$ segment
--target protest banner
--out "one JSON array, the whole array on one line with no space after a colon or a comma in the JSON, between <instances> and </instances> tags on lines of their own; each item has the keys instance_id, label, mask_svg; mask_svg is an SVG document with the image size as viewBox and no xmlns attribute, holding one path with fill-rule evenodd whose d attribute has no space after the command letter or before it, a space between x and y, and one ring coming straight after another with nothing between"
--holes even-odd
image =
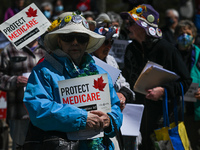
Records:
<instances>
[{"instance_id":1,"label":"protest banner","mask_svg":"<svg viewBox=\"0 0 200 150\"><path fill-rule=\"evenodd\" d=\"M77 107L84 109L87 111L95 110L99 110L105 113L110 112L111 112L111 108L110 93L108 79L107 74L100 74L96 75L93 75L89 76L70 79L65 80L61 81L58 81L59 92L61 100L61 103L66 104L70 104ZM76 132L72 132L68 133L68 138L71 140L79 140L90 139L99 137L103 137L103 131L99 130L89 130L89 131L85 129L86 130L80 130Z\"/></svg>"},{"instance_id":2,"label":"protest banner","mask_svg":"<svg viewBox=\"0 0 200 150\"><path fill-rule=\"evenodd\" d=\"M43 14L39 9L34 3L33 3L28 6L12 17L0 25L0 30L17 49L21 49L22 48L40 36L47 31L47 29L51 24L49 21Z\"/></svg>"}]
</instances>

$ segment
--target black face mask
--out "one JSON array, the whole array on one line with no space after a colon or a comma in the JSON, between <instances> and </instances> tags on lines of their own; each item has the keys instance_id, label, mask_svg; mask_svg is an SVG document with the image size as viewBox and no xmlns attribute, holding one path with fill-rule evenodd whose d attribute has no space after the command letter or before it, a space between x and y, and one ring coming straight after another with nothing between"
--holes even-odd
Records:
<instances>
[{"instance_id":1,"label":"black face mask","mask_svg":"<svg viewBox=\"0 0 200 150\"><path fill-rule=\"evenodd\" d=\"M169 27L174 24L174 22L170 17L166 17L165 20L167 26Z\"/></svg>"}]
</instances>

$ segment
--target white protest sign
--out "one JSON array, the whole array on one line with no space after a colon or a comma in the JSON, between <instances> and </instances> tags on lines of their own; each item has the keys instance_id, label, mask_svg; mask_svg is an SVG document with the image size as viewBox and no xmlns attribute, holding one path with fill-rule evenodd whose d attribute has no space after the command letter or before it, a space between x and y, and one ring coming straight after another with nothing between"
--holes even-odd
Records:
<instances>
[{"instance_id":1,"label":"white protest sign","mask_svg":"<svg viewBox=\"0 0 200 150\"><path fill-rule=\"evenodd\" d=\"M51 24L49 21L43 14L39 9L33 2L32 4L28 6L18 13L0 25L0 29L2 32L8 39L17 49L21 49L22 48L37 38L44 33Z\"/></svg>"},{"instance_id":2,"label":"white protest sign","mask_svg":"<svg viewBox=\"0 0 200 150\"><path fill-rule=\"evenodd\" d=\"M111 111L111 107L110 96L108 79L107 74L97 74L99 75L95 75L89 76L76 78L64 80L65 81L58 81L59 90L61 101L61 103L66 104L70 104L84 109L88 111L93 110L98 110L102 111L106 113Z\"/></svg>"},{"instance_id":3,"label":"white protest sign","mask_svg":"<svg viewBox=\"0 0 200 150\"><path fill-rule=\"evenodd\" d=\"M61 99L61 103L66 104L70 104L88 111L95 110L99 110L106 113L111 112L111 108L110 93L108 79L107 74L100 74L96 75L93 75L89 76L70 79L65 80L61 81L58 81L59 91L60 97ZM68 133L68 138L71 140L78 140L90 139L99 137L103 137L103 131L101 130L80 130L76 132L72 132Z\"/></svg>"},{"instance_id":4,"label":"white protest sign","mask_svg":"<svg viewBox=\"0 0 200 150\"><path fill-rule=\"evenodd\" d=\"M199 84L197 83L192 83L189 88L187 92L185 93L184 97L184 101L191 102L196 102L197 100L194 96L195 94L198 90Z\"/></svg>"}]
</instances>

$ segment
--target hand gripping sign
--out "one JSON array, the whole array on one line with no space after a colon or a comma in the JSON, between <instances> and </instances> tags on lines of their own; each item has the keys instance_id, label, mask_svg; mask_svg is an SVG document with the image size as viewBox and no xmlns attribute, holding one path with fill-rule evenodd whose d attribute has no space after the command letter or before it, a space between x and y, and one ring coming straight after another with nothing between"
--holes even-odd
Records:
<instances>
[{"instance_id":1,"label":"hand gripping sign","mask_svg":"<svg viewBox=\"0 0 200 150\"><path fill-rule=\"evenodd\" d=\"M38 8L33 2L32 4L28 6L18 13L11 18L6 21L0 25L0 29L2 32L8 39L17 49L21 49L22 48L44 33L51 24L49 21Z\"/></svg>"},{"instance_id":2,"label":"hand gripping sign","mask_svg":"<svg viewBox=\"0 0 200 150\"><path fill-rule=\"evenodd\" d=\"M61 101L61 103L66 104L74 105L75 106L84 109L88 111L94 110L98 110L102 111L106 113L111 112L111 108L110 93L108 79L107 74L101 74L97 75L93 75L89 76L70 79L58 82L59 90ZM76 132L72 132L68 133L68 138L71 140L80 140L91 139L99 137L103 137L104 134L102 130L90 130L84 129L86 130L80 130Z\"/></svg>"}]
</instances>

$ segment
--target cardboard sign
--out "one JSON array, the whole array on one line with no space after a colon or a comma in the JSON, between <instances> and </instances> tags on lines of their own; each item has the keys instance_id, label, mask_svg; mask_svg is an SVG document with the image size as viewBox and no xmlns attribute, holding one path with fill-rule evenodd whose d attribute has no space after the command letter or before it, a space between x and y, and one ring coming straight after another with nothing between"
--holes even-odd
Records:
<instances>
[{"instance_id":1,"label":"cardboard sign","mask_svg":"<svg viewBox=\"0 0 200 150\"><path fill-rule=\"evenodd\" d=\"M7 106L6 96L6 92L0 91L0 119L5 119L6 118Z\"/></svg>"},{"instance_id":2,"label":"cardboard sign","mask_svg":"<svg viewBox=\"0 0 200 150\"><path fill-rule=\"evenodd\" d=\"M61 103L66 104L70 104L80 108L82 108L88 111L93 110L98 110L102 111L106 113L111 111L111 107L110 96L108 79L107 74L97 74L99 75L95 75L89 76L76 78L64 80L65 81L60 81L58 82L60 98L61 98Z\"/></svg>"},{"instance_id":3,"label":"cardboard sign","mask_svg":"<svg viewBox=\"0 0 200 150\"><path fill-rule=\"evenodd\" d=\"M51 24L49 21L43 14L39 9L33 2L32 4L28 6L18 13L0 25L0 29L2 32L8 39L17 49L21 49L22 48L37 38L44 33Z\"/></svg>"},{"instance_id":4,"label":"cardboard sign","mask_svg":"<svg viewBox=\"0 0 200 150\"><path fill-rule=\"evenodd\" d=\"M107 74L100 74L96 75L93 75L89 76L70 79L58 82L60 98L61 98L61 103L66 104L70 104L88 111L95 110L99 110L105 113L110 112L111 112L111 108L110 93L108 79ZM71 132L67 134L69 139L72 140L80 140L91 139L99 137L103 137L104 134L102 130L90 130L84 129L86 130L80 130L76 132Z\"/></svg>"}]
</instances>

